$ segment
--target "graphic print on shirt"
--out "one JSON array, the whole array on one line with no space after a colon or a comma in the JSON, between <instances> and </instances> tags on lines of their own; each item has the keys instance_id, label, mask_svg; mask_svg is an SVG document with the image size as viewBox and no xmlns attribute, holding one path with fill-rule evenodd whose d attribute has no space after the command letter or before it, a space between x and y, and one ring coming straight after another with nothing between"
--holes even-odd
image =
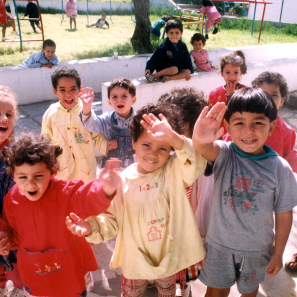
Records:
<instances>
[{"instance_id":1,"label":"graphic print on shirt","mask_svg":"<svg viewBox=\"0 0 297 297\"><path fill-rule=\"evenodd\" d=\"M154 226L150 228L150 232L148 234L147 232L148 240L151 241L158 240L162 238L161 236L161 232L160 230L156 230L158 229Z\"/></svg>"},{"instance_id":2,"label":"graphic print on shirt","mask_svg":"<svg viewBox=\"0 0 297 297\"><path fill-rule=\"evenodd\" d=\"M165 52L167 53L167 57L170 58L174 57L173 56L173 53L170 51Z\"/></svg>"},{"instance_id":3,"label":"graphic print on shirt","mask_svg":"<svg viewBox=\"0 0 297 297\"><path fill-rule=\"evenodd\" d=\"M89 144L89 138L88 140L89 132L85 131L82 128L82 130L78 128L74 128L75 132L74 131L74 136L77 144L78 143L82 143Z\"/></svg>"},{"instance_id":4,"label":"graphic print on shirt","mask_svg":"<svg viewBox=\"0 0 297 297\"><path fill-rule=\"evenodd\" d=\"M47 265L45 265L44 270L43 272L40 268L36 271L35 272L40 275L48 275L56 272L60 270L61 268L61 266L56 263L54 263L54 267L51 267ZM38 266L38 264L34 264L37 266Z\"/></svg>"},{"instance_id":5,"label":"graphic print on shirt","mask_svg":"<svg viewBox=\"0 0 297 297\"><path fill-rule=\"evenodd\" d=\"M246 213L250 212L254 214L259 211L257 203L256 198L258 192L264 193L265 192L263 188L263 182L259 179L255 180L255 178L248 172L240 172L240 173L233 175L231 179L231 186L228 190L223 192L224 200L224 204L228 206L231 210L240 209L242 212Z\"/></svg>"}]
</instances>

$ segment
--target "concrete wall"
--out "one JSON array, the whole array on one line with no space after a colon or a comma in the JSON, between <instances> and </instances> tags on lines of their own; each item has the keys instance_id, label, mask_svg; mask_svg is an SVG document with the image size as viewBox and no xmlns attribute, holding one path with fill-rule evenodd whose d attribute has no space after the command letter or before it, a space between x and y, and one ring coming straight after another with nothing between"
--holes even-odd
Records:
<instances>
[{"instance_id":1,"label":"concrete wall","mask_svg":"<svg viewBox=\"0 0 297 297\"><path fill-rule=\"evenodd\" d=\"M281 22L288 23L297 23L297 5L296 0L284 0ZM266 21L279 22L280 18L281 9L282 3L283 0L269 0L265 2L271 2L274 4L267 4L266 7L265 15L264 20ZM256 18L257 20L261 20L264 7L264 5L262 4L257 4L256 13ZM248 18L253 19L254 11L255 4L251 3L249 7Z\"/></svg>"},{"instance_id":2,"label":"concrete wall","mask_svg":"<svg viewBox=\"0 0 297 297\"><path fill-rule=\"evenodd\" d=\"M112 58L101 58L80 60L64 62L59 63L60 66L72 66L80 73L82 80L82 86L92 87L95 92L101 92L102 83L109 82L114 78L123 76L132 79L139 78L134 81L137 86L141 86L141 90L137 90L137 97L154 98L165 92L175 86L195 86L199 89L203 90L207 95L215 87L223 84L223 80L219 74L215 73L205 73L193 74L192 78L188 83L184 80L171 82L164 84L156 83L148 85L143 77L146 64L151 55L146 55L124 56L116 60ZM251 80L257 75L255 71L260 72L273 69L283 74L288 81L290 91L297 90L297 81L296 77L297 71L297 43L285 44L254 46L239 48L226 48L209 50L209 56L215 65L219 65L220 57L225 54L240 49L244 52L248 65L248 73L242 77L242 82L249 85ZM19 69L16 67L4 67L0 68L0 78L1 84L8 86L17 94L18 98L19 104L26 104L55 99L52 89L50 77L53 72L58 66L54 66L51 70L47 68ZM107 98L103 97L103 104Z\"/></svg>"}]
</instances>

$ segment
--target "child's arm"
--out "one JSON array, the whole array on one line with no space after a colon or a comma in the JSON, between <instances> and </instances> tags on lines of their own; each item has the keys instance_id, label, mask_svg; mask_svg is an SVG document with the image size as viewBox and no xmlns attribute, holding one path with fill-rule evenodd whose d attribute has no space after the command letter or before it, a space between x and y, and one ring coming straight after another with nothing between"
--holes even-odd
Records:
<instances>
[{"instance_id":1,"label":"child's arm","mask_svg":"<svg viewBox=\"0 0 297 297\"><path fill-rule=\"evenodd\" d=\"M292 210L290 210L290 211L282 213L275 213L275 246L273 255L270 261L269 268L268 266L267 273L269 275L276 275L282 267L283 266L282 259L283 253L288 239L292 224Z\"/></svg>"},{"instance_id":2,"label":"child's arm","mask_svg":"<svg viewBox=\"0 0 297 297\"><path fill-rule=\"evenodd\" d=\"M214 162L218 155L220 150L219 146L216 144L215 140L219 139L223 135L224 131L223 127L220 128L221 122L223 118L224 114L226 110L226 106L225 103L216 103L210 111L208 107L205 107L201 113L194 127L193 136L193 144L196 150L204 156L208 160Z\"/></svg>"}]
</instances>

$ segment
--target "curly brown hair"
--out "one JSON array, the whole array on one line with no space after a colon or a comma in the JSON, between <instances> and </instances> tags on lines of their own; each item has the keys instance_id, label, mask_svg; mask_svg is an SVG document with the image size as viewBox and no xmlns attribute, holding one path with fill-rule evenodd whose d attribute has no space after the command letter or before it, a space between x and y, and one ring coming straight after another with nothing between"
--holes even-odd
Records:
<instances>
[{"instance_id":1,"label":"curly brown hair","mask_svg":"<svg viewBox=\"0 0 297 297\"><path fill-rule=\"evenodd\" d=\"M242 74L246 74L247 70L247 67L244 54L242 53L244 52L237 50L239 51L235 51L232 53L228 54L221 57L220 64L221 72L223 72L224 67L228 64L232 64L235 66L239 66Z\"/></svg>"},{"instance_id":2,"label":"curly brown hair","mask_svg":"<svg viewBox=\"0 0 297 297\"><path fill-rule=\"evenodd\" d=\"M26 163L30 165L34 165L37 163L41 162L45 163L51 174L55 174L58 170L58 166L57 157L62 154L62 148L53 144L48 138L41 134L35 134L27 132L23 132L19 135L13 137L9 147L5 147L2 152L5 161L6 169L7 173L13 176L14 172L15 166L20 166Z\"/></svg>"},{"instance_id":3,"label":"curly brown hair","mask_svg":"<svg viewBox=\"0 0 297 297\"><path fill-rule=\"evenodd\" d=\"M194 126L203 108L209 105L207 101L205 100L204 93L197 91L193 88L175 88L169 92L164 94L159 98L159 102L163 102L170 103L174 104L178 106L182 109L182 120L184 124L189 123L189 131L192 136L194 127Z\"/></svg>"},{"instance_id":4,"label":"curly brown hair","mask_svg":"<svg viewBox=\"0 0 297 297\"><path fill-rule=\"evenodd\" d=\"M257 88L261 88L261 85L264 83L270 84L274 84L278 86L280 91L281 95L282 98L286 98L289 92L288 86L286 81L285 78L279 73L266 71L262 73L252 81L252 87Z\"/></svg>"},{"instance_id":5,"label":"curly brown hair","mask_svg":"<svg viewBox=\"0 0 297 297\"><path fill-rule=\"evenodd\" d=\"M157 117L161 114L163 114L174 131L180 134L184 134L183 133L185 126L183 122L182 111L176 104L172 108L172 104L164 103L160 103L154 104L150 103L139 110L132 120L129 127L131 136L135 143L141 135L145 130L140 123L144 114L148 114L152 113Z\"/></svg>"},{"instance_id":6,"label":"curly brown hair","mask_svg":"<svg viewBox=\"0 0 297 297\"><path fill-rule=\"evenodd\" d=\"M64 67L60 67L54 71L55 72L51 75L51 79L52 83L54 89L57 90L58 83L60 78L65 77L73 78L76 82L78 89L80 89L81 83L81 79L77 70L72 67L66 66L62 66Z\"/></svg>"}]
</instances>

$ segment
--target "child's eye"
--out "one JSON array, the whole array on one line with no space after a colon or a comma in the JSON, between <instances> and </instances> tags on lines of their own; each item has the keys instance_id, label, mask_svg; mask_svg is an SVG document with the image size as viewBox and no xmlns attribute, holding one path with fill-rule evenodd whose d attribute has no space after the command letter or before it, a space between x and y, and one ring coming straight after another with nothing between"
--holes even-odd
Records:
<instances>
[{"instance_id":1,"label":"child's eye","mask_svg":"<svg viewBox=\"0 0 297 297\"><path fill-rule=\"evenodd\" d=\"M263 125L263 123L261 122L255 122L255 125Z\"/></svg>"},{"instance_id":2,"label":"child's eye","mask_svg":"<svg viewBox=\"0 0 297 297\"><path fill-rule=\"evenodd\" d=\"M19 176L19 179L26 179L26 176Z\"/></svg>"},{"instance_id":3,"label":"child's eye","mask_svg":"<svg viewBox=\"0 0 297 297\"><path fill-rule=\"evenodd\" d=\"M143 144L143 146L148 147L150 146L147 144Z\"/></svg>"},{"instance_id":4,"label":"child's eye","mask_svg":"<svg viewBox=\"0 0 297 297\"><path fill-rule=\"evenodd\" d=\"M13 117L13 115L11 114L6 114L7 117Z\"/></svg>"},{"instance_id":5,"label":"child's eye","mask_svg":"<svg viewBox=\"0 0 297 297\"><path fill-rule=\"evenodd\" d=\"M43 177L43 175L37 175L34 177L39 178Z\"/></svg>"},{"instance_id":6,"label":"child's eye","mask_svg":"<svg viewBox=\"0 0 297 297\"><path fill-rule=\"evenodd\" d=\"M167 152L167 149L165 148L159 148L162 150Z\"/></svg>"}]
</instances>

